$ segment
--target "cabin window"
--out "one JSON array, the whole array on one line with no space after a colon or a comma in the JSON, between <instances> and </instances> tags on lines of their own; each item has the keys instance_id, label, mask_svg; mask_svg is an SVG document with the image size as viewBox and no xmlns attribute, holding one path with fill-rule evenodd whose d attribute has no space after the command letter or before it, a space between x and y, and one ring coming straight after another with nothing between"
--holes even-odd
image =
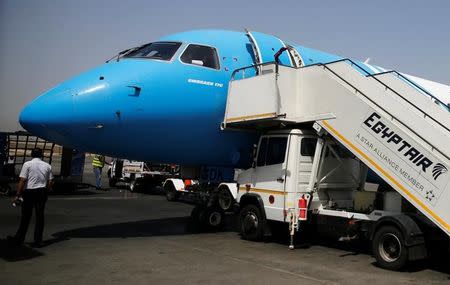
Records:
<instances>
[{"instance_id":1,"label":"cabin window","mask_svg":"<svg viewBox=\"0 0 450 285\"><path fill-rule=\"evenodd\" d=\"M123 57L140 58L145 58L163 60L170 61L178 49L182 44L178 42L153 42L155 43L150 43L137 48L128 53Z\"/></svg>"},{"instance_id":2,"label":"cabin window","mask_svg":"<svg viewBox=\"0 0 450 285\"><path fill-rule=\"evenodd\" d=\"M287 144L287 137L266 137L261 140L257 161L257 166L263 166L279 164L283 163L285 161L285 157Z\"/></svg>"},{"instance_id":3,"label":"cabin window","mask_svg":"<svg viewBox=\"0 0 450 285\"><path fill-rule=\"evenodd\" d=\"M184 63L191 64L211 68L216 69L220 69L219 59L217 53L216 49L212 47L193 44L190 44L185 50L179 59Z\"/></svg>"},{"instance_id":4,"label":"cabin window","mask_svg":"<svg viewBox=\"0 0 450 285\"><path fill-rule=\"evenodd\" d=\"M301 155L304 156L314 156L315 151L317 142L317 138L303 138L301 141Z\"/></svg>"}]
</instances>

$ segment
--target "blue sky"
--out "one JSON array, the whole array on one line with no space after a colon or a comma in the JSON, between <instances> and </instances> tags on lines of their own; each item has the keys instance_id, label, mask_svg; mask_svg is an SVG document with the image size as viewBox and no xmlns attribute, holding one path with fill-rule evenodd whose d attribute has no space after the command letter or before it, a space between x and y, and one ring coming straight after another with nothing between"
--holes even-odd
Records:
<instances>
[{"instance_id":1,"label":"blue sky","mask_svg":"<svg viewBox=\"0 0 450 285\"><path fill-rule=\"evenodd\" d=\"M40 0L36 1L12 0L0 0L0 131L20 129L16 119L22 107L39 94L71 76L102 63L120 50L156 39L167 34L198 28L217 28L235 30L249 29L276 35L286 41L361 60L370 57L373 64L415 75L450 85L450 32L450 1L439 0L418 1L414 0L340 1L191 1L112 1L79 0L75 1Z\"/></svg>"}]
</instances>

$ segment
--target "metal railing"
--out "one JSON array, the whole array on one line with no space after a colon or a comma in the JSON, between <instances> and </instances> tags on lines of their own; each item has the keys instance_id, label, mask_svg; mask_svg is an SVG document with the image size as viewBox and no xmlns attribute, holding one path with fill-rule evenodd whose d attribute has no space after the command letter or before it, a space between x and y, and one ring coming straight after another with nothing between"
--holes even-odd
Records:
<instances>
[{"instance_id":1,"label":"metal railing","mask_svg":"<svg viewBox=\"0 0 450 285\"><path fill-rule=\"evenodd\" d=\"M383 82L375 76L383 73L373 74L371 73L357 63L350 59L342 59L340 60L334 61L327 63L318 63L297 68L295 67L284 65L280 65L287 68L298 69L308 68L316 66L322 66L334 74L346 83L359 92L363 93L355 87L332 70L327 66L334 64L342 62L349 62L351 66L355 66L364 73L367 74L364 76L372 78L399 97L423 114L424 116L429 118L449 132L450 132L450 129L421 109L399 93ZM273 65L275 66L275 72L278 74L279 64L275 62L269 62L248 66L234 70L231 76L231 81L234 81L236 73L250 68L254 68L260 69L262 66ZM432 98L436 102L437 102L449 112L450 112L450 107L444 103L414 82L402 75L396 71L390 71L394 72L424 92ZM257 72L256 76L260 75Z\"/></svg>"},{"instance_id":2,"label":"metal railing","mask_svg":"<svg viewBox=\"0 0 450 285\"><path fill-rule=\"evenodd\" d=\"M374 77L386 74L388 74L392 73L396 75L409 84L423 93L431 97L435 103L447 110L449 113L450 111L450 107L443 102L425 89L415 82L397 71L393 70L389 71L387 71L379 73L368 75L369 76Z\"/></svg>"},{"instance_id":3,"label":"metal railing","mask_svg":"<svg viewBox=\"0 0 450 285\"><path fill-rule=\"evenodd\" d=\"M331 65L342 62L349 62L351 65L356 67L366 74L365 77L369 77L375 80L379 83L409 104L423 114L424 116L429 118L448 132L450 132L450 129L418 107L411 102L399 93L386 84L380 80L375 76L362 67L357 63L350 59L343 59L325 63L318 63L310 65L299 67L298 68L290 66L282 65L275 62L270 62L253 65L240 68L233 71L230 82L235 80L235 76L237 72L251 68L259 68L263 66L271 65L275 65L275 71L277 74L280 66L293 69L300 69L309 68L317 66L320 66L330 72L352 88L358 93L365 97L368 100L403 125L409 130L422 140L430 145L434 149L435 149L445 157L445 158L450 159L447 155L438 149L406 124L393 115L388 111L373 100L363 92L354 86L349 82L342 77L328 66ZM438 99L431 95L431 97L445 106L445 104ZM256 76L260 75L257 72ZM448 108L446 109L450 112Z\"/></svg>"}]
</instances>

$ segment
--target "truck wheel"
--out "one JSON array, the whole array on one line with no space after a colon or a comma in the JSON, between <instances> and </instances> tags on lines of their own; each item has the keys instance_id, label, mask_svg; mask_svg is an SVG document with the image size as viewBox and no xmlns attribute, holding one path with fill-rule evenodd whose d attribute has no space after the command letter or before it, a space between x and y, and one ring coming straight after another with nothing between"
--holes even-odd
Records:
<instances>
[{"instance_id":1,"label":"truck wheel","mask_svg":"<svg viewBox=\"0 0 450 285\"><path fill-rule=\"evenodd\" d=\"M191 214L191 218L194 224L196 225L200 225L200 218L202 214L203 211L204 213L204 207L202 206L196 206L192 209Z\"/></svg>"},{"instance_id":2,"label":"truck wheel","mask_svg":"<svg viewBox=\"0 0 450 285\"><path fill-rule=\"evenodd\" d=\"M405 245L403 235L399 229L393 226L383 226L378 229L374 236L372 243L372 249L378 265L382 268L390 270L398 270L404 267L408 261L408 251Z\"/></svg>"},{"instance_id":3,"label":"truck wheel","mask_svg":"<svg viewBox=\"0 0 450 285\"><path fill-rule=\"evenodd\" d=\"M219 229L223 226L224 222L224 214L221 208L217 207L207 207L203 212L201 216L201 219L205 226L209 229L215 230Z\"/></svg>"},{"instance_id":4,"label":"truck wheel","mask_svg":"<svg viewBox=\"0 0 450 285\"><path fill-rule=\"evenodd\" d=\"M111 187L115 187L115 186L117 182L115 178L111 177L110 179L109 177L109 186Z\"/></svg>"},{"instance_id":5,"label":"truck wheel","mask_svg":"<svg viewBox=\"0 0 450 285\"><path fill-rule=\"evenodd\" d=\"M263 217L259 208L252 204L244 206L241 210L239 214L239 226L241 235L244 239L254 241L258 241L262 240L264 232L264 225Z\"/></svg>"},{"instance_id":6,"label":"truck wheel","mask_svg":"<svg viewBox=\"0 0 450 285\"><path fill-rule=\"evenodd\" d=\"M164 185L164 189L166 193L166 197L168 201L177 201L179 197L179 193L176 190L172 183L169 182Z\"/></svg>"},{"instance_id":7,"label":"truck wheel","mask_svg":"<svg viewBox=\"0 0 450 285\"><path fill-rule=\"evenodd\" d=\"M234 199L230 192L227 188L223 187L218 190L218 203L221 208L223 211L227 211L230 210L233 204L233 201Z\"/></svg>"},{"instance_id":8,"label":"truck wheel","mask_svg":"<svg viewBox=\"0 0 450 285\"><path fill-rule=\"evenodd\" d=\"M137 187L137 181L135 177L132 177L128 185L129 190L132 192L136 191Z\"/></svg>"}]
</instances>

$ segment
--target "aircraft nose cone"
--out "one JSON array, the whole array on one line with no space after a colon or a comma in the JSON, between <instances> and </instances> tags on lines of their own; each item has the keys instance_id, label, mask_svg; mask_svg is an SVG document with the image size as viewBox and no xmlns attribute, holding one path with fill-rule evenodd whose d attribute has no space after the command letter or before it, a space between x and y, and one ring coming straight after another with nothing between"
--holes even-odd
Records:
<instances>
[{"instance_id":1,"label":"aircraft nose cone","mask_svg":"<svg viewBox=\"0 0 450 285\"><path fill-rule=\"evenodd\" d=\"M35 135L45 139L59 142L64 141L61 137L64 137L66 131L61 122L66 122L73 114L73 96L69 90L64 91L50 90L37 98L23 108L19 116L19 122L24 129Z\"/></svg>"}]
</instances>

